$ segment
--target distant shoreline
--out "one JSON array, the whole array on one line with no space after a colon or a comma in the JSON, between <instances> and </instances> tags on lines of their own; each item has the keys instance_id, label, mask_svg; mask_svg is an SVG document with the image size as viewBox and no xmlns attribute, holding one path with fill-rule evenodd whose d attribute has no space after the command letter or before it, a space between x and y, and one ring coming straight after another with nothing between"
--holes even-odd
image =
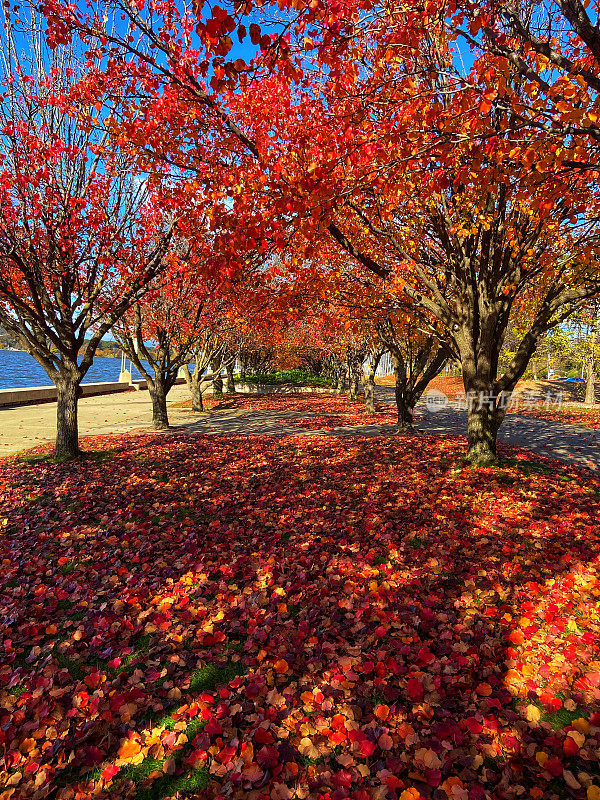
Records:
<instances>
[{"instance_id":1,"label":"distant shoreline","mask_svg":"<svg viewBox=\"0 0 600 800\"><path fill-rule=\"evenodd\" d=\"M95 357L112 358L120 358L120 354L111 352L99 351L95 352ZM28 351L23 349L10 347L0 347L0 352L19 352L26 353L29 355Z\"/></svg>"}]
</instances>

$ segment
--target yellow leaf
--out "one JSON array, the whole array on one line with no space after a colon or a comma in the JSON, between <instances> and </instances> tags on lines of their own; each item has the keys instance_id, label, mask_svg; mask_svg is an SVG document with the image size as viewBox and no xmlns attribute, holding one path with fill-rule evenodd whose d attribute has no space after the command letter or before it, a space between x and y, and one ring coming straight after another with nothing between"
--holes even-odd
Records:
<instances>
[{"instance_id":1,"label":"yellow leaf","mask_svg":"<svg viewBox=\"0 0 600 800\"><path fill-rule=\"evenodd\" d=\"M310 759L319 758L321 754L319 750L314 746L310 738L304 737L300 742L298 748L300 754Z\"/></svg>"},{"instance_id":2,"label":"yellow leaf","mask_svg":"<svg viewBox=\"0 0 600 800\"><path fill-rule=\"evenodd\" d=\"M22 754L26 755L30 752L35 748L35 740L32 738L25 738L21 743L19 749Z\"/></svg>"},{"instance_id":3,"label":"yellow leaf","mask_svg":"<svg viewBox=\"0 0 600 800\"><path fill-rule=\"evenodd\" d=\"M590 723L586 719L582 718L578 718L573 720L572 724L575 729L581 733L586 734L590 733Z\"/></svg>"},{"instance_id":4,"label":"yellow leaf","mask_svg":"<svg viewBox=\"0 0 600 800\"><path fill-rule=\"evenodd\" d=\"M162 769L164 774L173 775L175 771L176 767L176 763L174 759L170 758L164 762Z\"/></svg>"},{"instance_id":5,"label":"yellow leaf","mask_svg":"<svg viewBox=\"0 0 600 800\"><path fill-rule=\"evenodd\" d=\"M442 787L449 798L466 796L466 792L463 787L463 784L460 778L456 777L449 777L442 783Z\"/></svg>"},{"instance_id":6,"label":"yellow leaf","mask_svg":"<svg viewBox=\"0 0 600 800\"><path fill-rule=\"evenodd\" d=\"M583 746L585 742L585 737L580 731L574 730L576 731L569 731L567 735L575 741L579 748Z\"/></svg>"},{"instance_id":7,"label":"yellow leaf","mask_svg":"<svg viewBox=\"0 0 600 800\"><path fill-rule=\"evenodd\" d=\"M438 769L442 763L438 756L433 750L426 748L419 748L415 753L414 760L416 765L422 768L429 769Z\"/></svg>"}]
</instances>

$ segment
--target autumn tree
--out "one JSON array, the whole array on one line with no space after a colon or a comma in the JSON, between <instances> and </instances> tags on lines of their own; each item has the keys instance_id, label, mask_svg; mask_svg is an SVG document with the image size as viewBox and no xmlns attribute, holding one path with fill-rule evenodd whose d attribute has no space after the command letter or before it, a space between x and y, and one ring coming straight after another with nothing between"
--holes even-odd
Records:
<instances>
[{"instance_id":1,"label":"autumn tree","mask_svg":"<svg viewBox=\"0 0 600 800\"><path fill-rule=\"evenodd\" d=\"M211 364L220 359L223 346L218 336L218 323L213 326L205 324L203 325L191 347L189 361L194 363L193 369L190 369L190 364L186 362L182 366L182 371L190 392L192 411L199 412L204 412L203 394L208 388L209 381L206 375L207 371Z\"/></svg>"},{"instance_id":2,"label":"autumn tree","mask_svg":"<svg viewBox=\"0 0 600 800\"><path fill-rule=\"evenodd\" d=\"M365 360L363 375L361 379L363 391L365 399L365 409L368 414L372 414L376 412L375 401L375 380L378 368L381 361L386 352L385 346L381 343L373 342L370 347Z\"/></svg>"},{"instance_id":3,"label":"autumn tree","mask_svg":"<svg viewBox=\"0 0 600 800\"><path fill-rule=\"evenodd\" d=\"M393 282L383 282L375 276L370 279L362 273L357 265L346 258L344 268L340 273L337 300L338 312L335 317L344 321L342 325L361 337L362 345L360 365L361 378L368 412L374 412L374 379L378 364L384 353L390 354L395 381L395 397L398 414L398 429L400 433L412 433L414 409L432 379L436 377L453 354L445 338L444 326L432 319L406 297L401 284L394 286Z\"/></svg>"},{"instance_id":4,"label":"autumn tree","mask_svg":"<svg viewBox=\"0 0 600 800\"><path fill-rule=\"evenodd\" d=\"M439 327L447 348L459 357L466 391L471 399L468 415L468 459L477 465L496 461L496 438L510 395L542 336L600 291L597 263L597 191L586 180L562 177L563 153L557 151L555 139L533 125L523 125L518 103L522 95L520 77L509 70L500 76L496 60L490 65L483 56L469 77L456 72L441 23L436 39L421 52L387 61L370 41L355 44L365 69L348 71L344 80L324 79L317 101L308 89L277 93L277 118L282 118L297 147L289 147L285 160L288 180L302 189L307 204L318 211L321 224L312 231L330 235L340 248L385 282L402 284L402 292ZM526 305L530 322L515 349L513 360L499 373L499 354L513 318ZM267 120L256 114L248 121L254 135ZM550 180L552 192L543 187Z\"/></svg>"},{"instance_id":5,"label":"autumn tree","mask_svg":"<svg viewBox=\"0 0 600 800\"><path fill-rule=\"evenodd\" d=\"M152 403L152 424L157 430L169 428L167 397L181 370L188 370L187 378L196 410L202 410L200 384L206 367L222 354L223 348L218 338L220 330L224 327L223 312L218 303L219 287L216 281L202 277L201 266L189 252L187 243L178 242L174 252L170 253L169 264L158 285L148 292L113 328L114 336L137 369L146 380ZM193 359L196 363L194 374L190 374L188 364Z\"/></svg>"},{"instance_id":6,"label":"autumn tree","mask_svg":"<svg viewBox=\"0 0 600 800\"><path fill-rule=\"evenodd\" d=\"M414 428L414 410L417 403L421 398L430 382L440 373L448 360L450 353L445 344L433 333L425 332L412 320L395 320L390 316L379 324L379 336L382 343L390 353L395 381L395 397L398 413L398 426L400 432L412 432Z\"/></svg>"},{"instance_id":7,"label":"autumn tree","mask_svg":"<svg viewBox=\"0 0 600 800\"><path fill-rule=\"evenodd\" d=\"M284 35L257 40L264 54L249 82L245 66L225 63L229 32L245 33L241 16L224 11L199 27L202 46L195 49L185 27L191 24L190 13L168 5L169 13L151 20L123 4L136 42L159 42L151 55L92 18L57 10L54 18L124 56L127 70L115 61L105 80L134 82L142 97L133 118L120 134L142 150L144 159L172 161L202 183L217 187L230 198L229 232L241 248L265 241L286 247L291 230L305 242L300 264L314 257L327 236L368 271L386 281L402 280L404 294L445 328L447 346L460 357L466 392L479 400L469 405L468 460L480 464L495 462L496 438L510 393L525 370L540 337L600 290L595 264L597 190L584 176L564 177L565 153L550 126L531 116L537 105L518 65L496 53L481 53L469 75L456 69L445 6L433 4L425 15L419 5L377 7L368 14L360 2L333 10L317 4L299 5L298 19L284 19ZM516 349L514 361L498 374L499 352L514 309L525 299L532 305L531 324ZM153 114L163 108L163 127L158 131ZM596 155L586 150L587 170ZM205 48L207 36L217 49Z\"/></svg>"},{"instance_id":8,"label":"autumn tree","mask_svg":"<svg viewBox=\"0 0 600 800\"><path fill-rule=\"evenodd\" d=\"M572 360L581 370L586 382L585 387L584 402L588 405L595 405L596 401L595 385L596 381L597 365L600 358L600 327L599 311L597 302L591 302L569 320L563 335L566 340L566 349Z\"/></svg>"},{"instance_id":9,"label":"autumn tree","mask_svg":"<svg viewBox=\"0 0 600 800\"><path fill-rule=\"evenodd\" d=\"M109 137L79 123L68 102L69 89L80 76L81 64L73 48L62 47L48 52L41 20L32 7L16 16L5 9L5 27L1 41L4 91L0 111L0 319L3 328L39 362L58 389L56 455L59 459L78 455L77 408L80 384L88 371L103 336L143 294L160 271L173 226L152 204L146 184L136 178L133 161L112 148ZM30 50L24 53L20 42L26 33Z\"/></svg>"}]
</instances>

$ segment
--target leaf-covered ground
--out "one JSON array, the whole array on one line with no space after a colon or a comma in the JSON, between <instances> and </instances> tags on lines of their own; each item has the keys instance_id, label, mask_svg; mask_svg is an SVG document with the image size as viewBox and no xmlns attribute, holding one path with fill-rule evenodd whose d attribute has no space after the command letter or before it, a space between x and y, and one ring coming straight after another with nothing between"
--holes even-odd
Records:
<instances>
[{"instance_id":1,"label":"leaf-covered ground","mask_svg":"<svg viewBox=\"0 0 600 800\"><path fill-rule=\"evenodd\" d=\"M106 437L84 443L94 453L78 463L55 464L35 458L0 461L1 601L0 734L3 762L1 798L202 798L371 800L600 797L600 581L599 482L569 467L530 463L513 451L502 469L476 470L461 467L462 442L448 438L221 437L174 434Z\"/></svg>"},{"instance_id":2,"label":"leaf-covered ground","mask_svg":"<svg viewBox=\"0 0 600 800\"><path fill-rule=\"evenodd\" d=\"M376 414L370 415L365 412L364 399L349 401L349 397L329 394L265 394L261 395L234 394L225 396L220 400L214 401L211 410L215 412L228 411L259 411L279 413L285 415L285 427L294 427L312 430L317 430L369 424L397 425L398 418L395 407L378 403L376 407Z\"/></svg>"}]
</instances>

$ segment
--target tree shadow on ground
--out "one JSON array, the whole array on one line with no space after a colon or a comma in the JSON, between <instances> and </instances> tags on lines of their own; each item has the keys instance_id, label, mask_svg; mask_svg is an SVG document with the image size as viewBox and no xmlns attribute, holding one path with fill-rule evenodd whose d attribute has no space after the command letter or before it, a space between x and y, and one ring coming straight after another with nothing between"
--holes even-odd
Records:
<instances>
[{"instance_id":1,"label":"tree shadow on ground","mask_svg":"<svg viewBox=\"0 0 600 800\"><path fill-rule=\"evenodd\" d=\"M518 461L497 470L462 469L460 442L425 436L408 439L172 436L116 439L110 460L87 460L79 465L12 462L3 466L0 492L6 516L2 544L6 572L2 604L6 664L0 669L3 711L0 718L7 782L15 798L218 796L258 798L441 798L584 797L597 769L596 751L600 743L598 604L598 483L572 471Z\"/></svg>"}]
</instances>

